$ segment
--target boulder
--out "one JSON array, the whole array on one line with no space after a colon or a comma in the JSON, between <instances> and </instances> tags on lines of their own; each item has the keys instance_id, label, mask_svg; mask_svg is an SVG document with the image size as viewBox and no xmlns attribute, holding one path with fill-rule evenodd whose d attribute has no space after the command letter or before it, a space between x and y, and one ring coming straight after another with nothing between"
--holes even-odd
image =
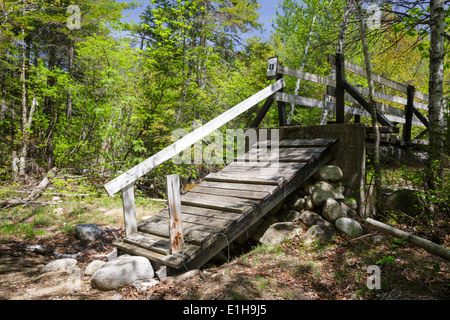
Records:
<instances>
[{"instance_id":1,"label":"boulder","mask_svg":"<svg viewBox=\"0 0 450 320\"><path fill-rule=\"evenodd\" d=\"M343 200L345 199L342 193L337 192L334 187L330 184L326 182L320 182L316 183L312 192L311 198L312 202L315 206L320 206L324 204L326 200L330 198L335 199Z\"/></svg>"},{"instance_id":2,"label":"boulder","mask_svg":"<svg viewBox=\"0 0 450 320\"><path fill-rule=\"evenodd\" d=\"M84 274L87 276L91 276L105 264L106 264L106 262L101 260L93 260L86 268Z\"/></svg>"},{"instance_id":3,"label":"boulder","mask_svg":"<svg viewBox=\"0 0 450 320\"><path fill-rule=\"evenodd\" d=\"M81 241L86 242L90 242L102 239L102 236L103 232L102 228L95 224L89 223L90 224L85 224L77 225L75 229L75 237Z\"/></svg>"},{"instance_id":4,"label":"boulder","mask_svg":"<svg viewBox=\"0 0 450 320\"><path fill-rule=\"evenodd\" d=\"M46 272L67 271L72 271L80 269L77 265L77 260L75 259L69 258L65 258L63 259L58 259L54 260L47 264L42 268L41 272L46 273Z\"/></svg>"},{"instance_id":5,"label":"boulder","mask_svg":"<svg viewBox=\"0 0 450 320\"><path fill-rule=\"evenodd\" d=\"M299 211L291 210L284 210L280 212L276 217L280 222L293 222L300 218L301 214Z\"/></svg>"},{"instance_id":6,"label":"boulder","mask_svg":"<svg viewBox=\"0 0 450 320\"><path fill-rule=\"evenodd\" d=\"M290 209L299 211L303 209L304 209L305 205L305 201L306 202L304 198L297 198L297 199L294 204L290 207L288 208Z\"/></svg>"},{"instance_id":7,"label":"boulder","mask_svg":"<svg viewBox=\"0 0 450 320\"><path fill-rule=\"evenodd\" d=\"M260 242L264 244L279 244L285 239L290 239L303 231L303 230L300 224L295 222L280 222L273 224L269 227L261 238L260 237Z\"/></svg>"},{"instance_id":8,"label":"boulder","mask_svg":"<svg viewBox=\"0 0 450 320\"><path fill-rule=\"evenodd\" d=\"M124 287L131 284L137 280L152 279L154 276L154 271L149 260L147 258L140 256L131 256L127 254L120 256L116 259L108 262L102 267L94 273L91 279L91 283L92 287L102 290L112 290Z\"/></svg>"},{"instance_id":9,"label":"boulder","mask_svg":"<svg viewBox=\"0 0 450 320\"><path fill-rule=\"evenodd\" d=\"M271 225L279 221L278 220L276 217L270 216L269 216L262 222L257 230L251 234L250 238L258 242L260 241L260 239Z\"/></svg>"},{"instance_id":10,"label":"boulder","mask_svg":"<svg viewBox=\"0 0 450 320\"><path fill-rule=\"evenodd\" d=\"M352 219L344 217L337 219L335 222L336 227L341 231L352 237L359 236L363 234L363 230L360 224L356 221Z\"/></svg>"},{"instance_id":11,"label":"boulder","mask_svg":"<svg viewBox=\"0 0 450 320\"><path fill-rule=\"evenodd\" d=\"M356 209L358 208L356 200L353 198L347 198L342 201L341 202L345 204L349 207L354 210L358 210Z\"/></svg>"},{"instance_id":12,"label":"boulder","mask_svg":"<svg viewBox=\"0 0 450 320\"><path fill-rule=\"evenodd\" d=\"M304 208L307 210L311 210L315 208L315 206L312 200L312 196L309 196L305 197L305 204Z\"/></svg>"},{"instance_id":13,"label":"boulder","mask_svg":"<svg viewBox=\"0 0 450 320\"><path fill-rule=\"evenodd\" d=\"M316 180L325 181L335 182L339 181L343 178L343 174L342 170L338 166L332 165L325 165L316 172L313 176Z\"/></svg>"},{"instance_id":14,"label":"boulder","mask_svg":"<svg viewBox=\"0 0 450 320\"><path fill-rule=\"evenodd\" d=\"M421 202L418 196L416 191L412 190L404 189L400 189L392 192L388 192L384 194L384 205L387 209L400 211L410 216L415 216L421 213Z\"/></svg>"},{"instance_id":15,"label":"boulder","mask_svg":"<svg viewBox=\"0 0 450 320\"><path fill-rule=\"evenodd\" d=\"M328 198L325 202L323 207L322 210L322 216L327 220L333 223L334 223L336 219L343 217L345 217L345 211L341 206L336 200L332 198Z\"/></svg>"},{"instance_id":16,"label":"boulder","mask_svg":"<svg viewBox=\"0 0 450 320\"><path fill-rule=\"evenodd\" d=\"M332 228L333 227L331 223L325 220L318 214L312 211L307 210L302 213L301 212L300 219L301 221L308 226L319 225L320 225L324 226L328 228Z\"/></svg>"},{"instance_id":17,"label":"boulder","mask_svg":"<svg viewBox=\"0 0 450 320\"><path fill-rule=\"evenodd\" d=\"M342 208L343 208L345 212L345 216L352 219L355 219L357 215L356 211L354 210L350 207L344 202L341 202L340 204Z\"/></svg>"},{"instance_id":18,"label":"boulder","mask_svg":"<svg viewBox=\"0 0 450 320\"><path fill-rule=\"evenodd\" d=\"M310 244L317 241L321 244L327 243L328 242L332 239L334 235L334 231L322 225L313 225L302 237L302 239L305 244Z\"/></svg>"}]
</instances>

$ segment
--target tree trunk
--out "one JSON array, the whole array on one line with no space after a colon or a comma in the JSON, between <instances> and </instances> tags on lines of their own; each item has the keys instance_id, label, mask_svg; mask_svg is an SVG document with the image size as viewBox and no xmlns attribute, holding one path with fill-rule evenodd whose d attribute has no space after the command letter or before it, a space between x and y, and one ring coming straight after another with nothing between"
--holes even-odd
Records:
<instances>
[{"instance_id":1,"label":"tree trunk","mask_svg":"<svg viewBox=\"0 0 450 320\"><path fill-rule=\"evenodd\" d=\"M68 67L69 75L72 80L73 76L73 72L74 56L74 42L71 38L70 42L69 51L69 60ZM67 99L67 118L70 119L71 119L72 115L72 96L70 92L71 91L69 91Z\"/></svg>"},{"instance_id":2,"label":"tree trunk","mask_svg":"<svg viewBox=\"0 0 450 320\"><path fill-rule=\"evenodd\" d=\"M427 182L430 189L437 189L442 185L443 171L443 164L441 160L444 152L445 133L443 106L444 53L444 0L430 0L430 52L429 75L429 142L430 148L429 152Z\"/></svg>"},{"instance_id":3,"label":"tree trunk","mask_svg":"<svg viewBox=\"0 0 450 320\"><path fill-rule=\"evenodd\" d=\"M376 103L374 97L374 86L373 82L369 49L367 43L365 32L366 29L364 23L364 19L362 10L362 6L359 0L355 0L356 7L356 11L359 19L359 29L363 53L364 53L365 62L369 89L370 108L370 112L372 116L372 125L374 129L375 140L374 143L374 152L373 156L374 160L375 180L376 196L376 201L379 201L381 198L381 168L379 160L380 156L380 135L377 117L376 108Z\"/></svg>"},{"instance_id":4,"label":"tree trunk","mask_svg":"<svg viewBox=\"0 0 450 320\"><path fill-rule=\"evenodd\" d=\"M314 15L313 18L307 42L304 51L302 61L302 63L299 70L302 72L304 68L306 61L307 56L313 33L315 23L317 15ZM295 106L294 102L293 104L292 102L290 111L287 120L287 125L290 125L294 111L295 107ZM299 77L296 82L295 90L294 91L294 95L297 95L298 93L301 79Z\"/></svg>"},{"instance_id":5,"label":"tree trunk","mask_svg":"<svg viewBox=\"0 0 450 320\"><path fill-rule=\"evenodd\" d=\"M338 44L336 52L344 54L344 40L346 35L348 24L348 20L351 13L353 9L353 5L352 0L346 0L346 6L345 11L342 19L343 19L340 30L338 40ZM324 109L323 108L320 123L320 125L326 125L329 112L331 111ZM336 69L333 65L330 74L330 79L335 80L336 74ZM325 95L325 102L331 102L334 98L330 96Z\"/></svg>"},{"instance_id":6,"label":"tree trunk","mask_svg":"<svg viewBox=\"0 0 450 320\"><path fill-rule=\"evenodd\" d=\"M22 38L22 43L21 47L22 59L21 78L22 82L22 135L22 147L21 151L19 155L18 176L22 178L26 176L25 172L27 151L28 135L27 125L28 121L27 114L28 116L27 103L26 80L26 55L25 32L25 27L23 24L21 28ZM23 16L25 11L25 6L23 9Z\"/></svg>"}]
</instances>

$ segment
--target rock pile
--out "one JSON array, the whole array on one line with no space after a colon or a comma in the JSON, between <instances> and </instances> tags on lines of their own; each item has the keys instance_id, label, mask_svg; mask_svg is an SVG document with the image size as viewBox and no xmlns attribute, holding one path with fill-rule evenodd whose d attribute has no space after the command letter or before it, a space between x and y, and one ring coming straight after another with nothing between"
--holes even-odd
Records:
<instances>
[{"instance_id":1,"label":"rock pile","mask_svg":"<svg viewBox=\"0 0 450 320\"><path fill-rule=\"evenodd\" d=\"M305 183L286 199L281 209L270 212L247 232L251 239L266 244L278 244L286 238L290 238L302 232L302 223L309 227L308 231L302 236L302 240L307 244L317 241L325 243L333 239L336 229L352 237L361 235L363 231L360 224L355 220L357 215L357 205L355 199L345 199L344 194L345 189L342 185L343 171L336 165L326 165L320 169ZM237 239L237 243L245 241L248 237Z\"/></svg>"}]
</instances>

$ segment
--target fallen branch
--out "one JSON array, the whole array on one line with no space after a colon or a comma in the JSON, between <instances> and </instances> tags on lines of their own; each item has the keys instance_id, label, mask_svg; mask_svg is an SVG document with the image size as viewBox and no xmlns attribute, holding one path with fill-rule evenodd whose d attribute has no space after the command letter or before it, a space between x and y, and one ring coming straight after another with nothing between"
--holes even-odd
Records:
<instances>
[{"instance_id":1,"label":"fallen branch","mask_svg":"<svg viewBox=\"0 0 450 320\"><path fill-rule=\"evenodd\" d=\"M58 168L55 167L49 170L44 178L36 188L32 190L30 194L26 198L22 199L8 199L0 201L0 207L6 206L7 207L17 205L23 205L36 204L47 205L55 202L41 202L35 201L43 192L46 188L49 183L49 178L53 177Z\"/></svg>"},{"instance_id":2,"label":"fallen branch","mask_svg":"<svg viewBox=\"0 0 450 320\"><path fill-rule=\"evenodd\" d=\"M393 227L373 219L368 218L364 221L378 231L382 232L389 235L405 240L415 245L424 249L430 253L441 257L445 259L450 261L450 251L442 246L423 238L421 238L412 234Z\"/></svg>"},{"instance_id":3,"label":"fallen branch","mask_svg":"<svg viewBox=\"0 0 450 320\"><path fill-rule=\"evenodd\" d=\"M57 170L56 166L48 171L45 177L41 182L31 193L25 200L27 200L31 201L39 197L45 189L47 186L49 182L49 177L52 177L55 173Z\"/></svg>"}]
</instances>

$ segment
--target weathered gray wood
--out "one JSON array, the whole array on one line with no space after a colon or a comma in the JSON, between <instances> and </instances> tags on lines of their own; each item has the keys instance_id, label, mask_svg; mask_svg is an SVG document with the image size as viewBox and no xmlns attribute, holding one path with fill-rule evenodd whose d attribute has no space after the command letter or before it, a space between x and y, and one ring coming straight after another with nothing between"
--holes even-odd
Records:
<instances>
[{"instance_id":1,"label":"weathered gray wood","mask_svg":"<svg viewBox=\"0 0 450 320\"><path fill-rule=\"evenodd\" d=\"M208 208L196 207L194 206L182 205L182 210L183 214L189 214L201 216L211 217L216 219L229 220L235 220L242 215L239 213L223 210L219 210Z\"/></svg>"},{"instance_id":2,"label":"weathered gray wood","mask_svg":"<svg viewBox=\"0 0 450 320\"><path fill-rule=\"evenodd\" d=\"M278 73L289 76L297 78L304 80L311 81L319 84L335 86L337 84L334 80L314 74L297 70L295 69L280 65L279 65L278 69Z\"/></svg>"},{"instance_id":3,"label":"weathered gray wood","mask_svg":"<svg viewBox=\"0 0 450 320\"><path fill-rule=\"evenodd\" d=\"M335 101L336 107L336 123L344 123L345 115L345 89L344 84L345 78L344 55L341 53L336 53L335 57L336 73L336 97Z\"/></svg>"},{"instance_id":4,"label":"weathered gray wood","mask_svg":"<svg viewBox=\"0 0 450 320\"><path fill-rule=\"evenodd\" d=\"M170 246L169 239L147 234L140 232L136 232L124 238L123 240L128 243L135 244L142 247L147 249L153 251L163 254L170 254Z\"/></svg>"},{"instance_id":5,"label":"weathered gray wood","mask_svg":"<svg viewBox=\"0 0 450 320\"><path fill-rule=\"evenodd\" d=\"M217 181L203 181L201 184L202 186L219 188L224 189L242 190L255 191L267 191L271 193L278 189L277 185L252 184L244 183L227 182Z\"/></svg>"},{"instance_id":6,"label":"weathered gray wood","mask_svg":"<svg viewBox=\"0 0 450 320\"><path fill-rule=\"evenodd\" d=\"M240 221L233 225L236 226L229 229L229 231L223 234L215 236L215 240L208 248L204 249L201 254L192 259L186 266L186 268L191 269L197 268L201 266L209 260L251 226L268 212L287 196L293 192L299 185L305 181L321 167L331 159L329 149L328 151L323 152L316 158L310 162L301 170L297 174L292 180L274 193L272 197L261 203L256 211L252 214L243 215Z\"/></svg>"},{"instance_id":7,"label":"weathered gray wood","mask_svg":"<svg viewBox=\"0 0 450 320\"><path fill-rule=\"evenodd\" d=\"M222 210L227 210L231 211L244 213L248 212L252 210L252 206L257 204L258 202L254 200L237 198L231 197L227 197L215 195L208 195L207 197L201 194L193 193L187 193L181 197L182 204L188 205L201 206L207 208L217 209Z\"/></svg>"},{"instance_id":8,"label":"weathered gray wood","mask_svg":"<svg viewBox=\"0 0 450 320\"><path fill-rule=\"evenodd\" d=\"M402 92L406 94L407 92L407 86L382 76L378 74L372 73L373 81L384 85L398 91ZM355 64L345 61L345 69L360 76L367 78L367 73L365 69ZM425 101L428 101L428 95L420 92L415 92L415 98ZM328 63L333 64L331 65L336 65L336 61L335 56L330 54L328 57Z\"/></svg>"},{"instance_id":9,"label":"weathered gray wood","mask_svg":"<svg viewBox=\"0 0 450 320\"><path fill-rule=\"evenodd\" d=\"M273 162L259 162L253 163L249 162L237 161L231 163L224 168L225 169L232 169L236 168L244 170L248 170L251 171L261 169L271 169L269 170L275 169L273 168L282 169L288 169L297 170L303 167L304 165L303 163L295 162L285 162L277 163L275 168Z\"/></svg>"},{"instance_id":10,"label":"weathered gray wood","mask_svg":"<svg viewBox=\"0 0 450 320\"><path fill-rule=\"evenodd\" d=\"M179 175L176 174L166 176L167 186L168 210L170 218L169 225L170 249L170 255L181 251L183 247L184 241L183 236L182 219L180 189Z\"/></svg>"},{"instance_id":11,"label":"weathered gray wood","mask_svg":"<svg viewBox=\"0 0 450 320\"><path fill-rule=\"evenodd\" d=\"M211 194L214 195L218 195L234 197L255 200L259 200L261 201L271 196L271 192L254 191L238 190L214 188L208 187L199 186L190 191L192 193L199 193L207 195Z\"/></svg>"},{"instance_id":12,"label":"weathered gray wood","mask_svg":"<svg viewBox=\"0 0 450 320\"><path fill-rule=\"evenodd\" d=\"M219 228L221 229L226 228L231 225L234 221L235 220L230 220L218 219L214 217L201 215L203 216L198 215L190 214L183 212L183 221L195 224L203 225L211 227ZM158 211L157 216L169 219L169 214L167 210L163 210L159 212Z\"/></svg>"},{"instance_id":13,"label":"weathered gray wood","mask_svg":"<svg viewBox=\"0 0 450 320\"><path fill-rule=\"evenodd\" d=\"M175 142L169 146L126 172L108 183L104 187L108 194L111 195L131 184L158 165L168 160L196 142L205 137L223 125L249 109L261 101L267 98L285 86L284 79L279 79L274 83L233 107L214 119Z\"/></svg>"},{"instance_id":14,"label":"weathered gray wood","mask_svg":"<svg viewBox=\"0 0 450 320\"><path fill-rule=\"evenodd\" d=\"M215 233L219 231L217 228L209 227L201 225L195 224L191 224L187 222L183 223L184 231L184 241L193 244L202 245L208 240L212 233ZM167 218L156 216L154 216L149 219L138 222L138 230L141 232L155 235L163 237L169 239L169 231L168 229L169 219Z\"/></svg>"},{"instance_id":15,"label":"weathered gray wood","mask_svg":"<svg viewBox=\"0 0 450 320\"><path fill-rule=\"evenodd\" d=\"M135 210L135 206L134 189L133 185L130 185L122 190L122 195L123 213L125 226L126 236L138 231L137 230L137 223Z\"/></svg>"},{"instance_id":16,"label":"weathered gray wood","mask_svg":"<svg viewBox=\"0 0 450 320\"><path fill-rule=\"evenodd\" d=\"M294 173L299 170L295 169L281 168L280 167L276 168L268 168L258 167L256 166L250 169L249 167L243 166L242 167L236 166L232 166L224 168L220 172L229 173L231 172L237 174L248 173L252 173L256 175L269 176L283 176L287 174L294 174Z\"/></svg>"},{"instance_id":17,"label":"weathered gray wood","mask_svg":"<svg viewBox=\"0 0 450 320\"><path fill-rule=\"evenodd\" d=\"M370 113L369 100L366 98L353 87L349 82L344 79L342 82L343 84L344 89L357 100L358 104L359 104ZM394 126L380 111L376 110L376 118L379 123L385 126Z\"/></svg>"},{"instance_id":18,"label":"weathered gray wood","mask_svg":"<svg viewBox=\"0 0 450 320\"><path fill-rule=\"evenodd\" d=\"M205 180L210 181L215 181L232 182L241 183L254 184L273 185L278 186L283 183L283 179L279 178L272 178L270 179L254 177L255 176L249 177L245 177L233 175L219 174L212 173L205 177Z\"/></svg>"}]
</instances>

